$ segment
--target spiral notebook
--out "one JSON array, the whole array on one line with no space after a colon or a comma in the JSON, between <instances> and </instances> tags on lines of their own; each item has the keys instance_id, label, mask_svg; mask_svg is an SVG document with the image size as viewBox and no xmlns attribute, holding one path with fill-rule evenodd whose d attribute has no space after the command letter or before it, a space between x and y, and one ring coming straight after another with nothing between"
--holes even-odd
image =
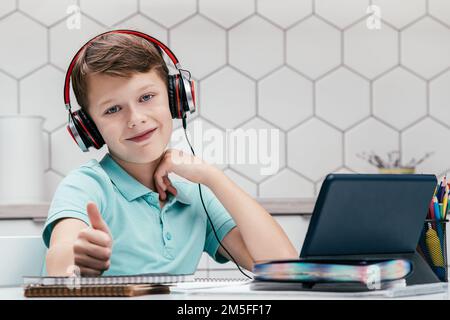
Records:
<instances>
[{"instance_id":1,"label":"spiral notebook","mask_svg":"<svg viewBox=\"0 0 450 320\"><path fill-rule=\"evenodd\" d=\"M245 279L239 278L194 278L193 274L183 275L153 274L141 274L143 275L125 276L80 277L24 277L24 293L25 297L122 297L130 297L151 294L167 294L171 292L170 288L182 285L198 287L204 287L213 282L221 281L222 282L242 281Z\"/></svg>"},{"instance_id":2,"label":"spiral notebook","mask_svg":"<svg viewBox=\"0 0 450 320\"><path fill-rule=\"evenodd\" d=\"M110 285L133 284L165 284L183 282L194 281L194 274L178 274L154 273L148 273L150 274L128 275L109 276L81 277L49 277L27 276L22 277L24 286L31 285L54 286L61 285L65 286L69 285Z\"/></svg>"},{"instance_id":3,"label":"spiral notebook","mask_svg":"<svg viewBox=\"0 0 450 320\"><path fill-rule=\"evenodd\" d=\"M71 288L64 285L27 285L24 289L24 296L27 297L102 297L130 297L151 294L166 294L170 293L170 288L168 285L150 284L124 284L122 285L79 285L81 286Z\"/></svg>"}]
</instances>

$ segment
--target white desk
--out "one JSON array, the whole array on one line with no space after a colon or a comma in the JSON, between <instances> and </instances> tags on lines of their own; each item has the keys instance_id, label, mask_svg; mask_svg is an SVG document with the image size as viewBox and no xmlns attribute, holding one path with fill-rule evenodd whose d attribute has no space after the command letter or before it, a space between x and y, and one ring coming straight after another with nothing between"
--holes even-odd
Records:
<instances>
[{"instance_id":1,"label":"white desk","mask_svg":"<svg viewBox=\"0 0 450 320\"><path fill-rule=\"evenodd\" d=\"M221 282L209 282L205 283L184 283L171 287L171 294L161 294L147 295L129 298L118 297L116 298L25 298L21 287L0 287L0 300L17 300L30 299L34 300L41 299L53 299L57 300L62 299L114 299L153 300L326 300L371 299L387 299L426 300L430 299L437 300L448 300L450 295L448 288L445 292L432 294L409 296L405 296L394 298L383 295L379 292L372 292L361 295L357 295L353 293L334 293L312 292L286 291L279 292L269 291L251 291L248 283L240 282L227 283Z\"/></svg>"}]
</instances>

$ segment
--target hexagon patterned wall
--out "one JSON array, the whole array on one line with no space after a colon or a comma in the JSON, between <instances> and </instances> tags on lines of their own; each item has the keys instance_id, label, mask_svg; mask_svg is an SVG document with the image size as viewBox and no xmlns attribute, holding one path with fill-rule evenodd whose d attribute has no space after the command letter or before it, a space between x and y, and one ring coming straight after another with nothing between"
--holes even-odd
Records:
<instances>
[{"instance_id":1,"label":"hexagon patterned wall","mask_svg":"<svg viewBox=\"0 0 450 320\"><path fill-rule=\"evenodd\" d=\"M0 5L0 114L40 114L46 118L43 135L48 155L45 160L46 192L49 201L60 180L71 170L92 158L100 159L107 151L105 147L82 154L65 130L67 118L62 99L62 91L65 68L80 45L96 34L110 29L131 28L151 34L170 46L198 82L199 110L189 118L188 128L215 129L224 134L230 129L278 129L278 171L262 176L256 165L228 163L215 163L232 179L253 196L270 197L312 197L317 195L325 174L332 172L377 172L375 168L356 155L362 152L374 151L382 156L393 150L400 150L404 163L431 151L433 155L417 167L417 172L444 175L450 167L450 1L442 0L189 0L1 0ZM68 28L67 21L74 7L79 10L81 24L79 29ZM369 28L373 5L380 10L379 28ZM170 145L189 150L184 140ZM180 136L180 124L175 122L174 133ZM198 149L203 140L196 139L193 146Z\"/></svg>"}]
</instances>

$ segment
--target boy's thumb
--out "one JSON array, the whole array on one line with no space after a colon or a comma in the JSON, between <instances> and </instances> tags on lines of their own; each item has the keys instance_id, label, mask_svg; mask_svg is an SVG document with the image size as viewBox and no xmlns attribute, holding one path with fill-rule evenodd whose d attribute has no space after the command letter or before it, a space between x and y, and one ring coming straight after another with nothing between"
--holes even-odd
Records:
<instances>
[{"instance_id":1,"label":"boy's thumb","mask_svg":"<svg viewBox=\"0 0 450 320\"><path fill-rule=\"evenodd\" d=\"M87 213L89 217L91 224L92 228L103 231L109 234L110 234L109 228L108 227L106 223L103 219L95 203L93 202L88 202L87 207Z\"/></svg>"}]
</instances>

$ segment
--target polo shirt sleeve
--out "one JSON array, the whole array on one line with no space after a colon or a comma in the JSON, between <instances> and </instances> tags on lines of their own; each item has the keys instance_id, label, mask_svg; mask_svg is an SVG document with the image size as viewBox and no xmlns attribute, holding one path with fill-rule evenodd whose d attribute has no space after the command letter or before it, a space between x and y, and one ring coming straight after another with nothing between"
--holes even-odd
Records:
<instances>
[{"instance_id":1,"label":"polo shirt sleeve","mask_svg":"<svg viewBox=\"0 0 450 320\"><path fill-rule=\"evenodd\" d=\"M206 208L216 231L217 235L221 242L226 235L236 226L236 224L232 217L210 189L204 185L201 185L202 194ZM206 233L204 249L215 261L222 264L228 262L229 260L218 252L219 244L210 223L208 218L206 216ZM200 204L201 210L204 210L202 205Z\"/></svg>"},{"instance_id":2,"label":"polo shirt sleeve","mask_svg":"<svg viewBox=\"0 0 450 320\"><path fill-rule=\"evenodd\" d=\"M61 181L56 190L49 208L47 219L43 229L42 237L45 244L48 248L50 244L51 233L57 220L64 218L75 218L85 222L88 226L90 224L86 209L87 201L92 201L96 203L99 210L103 216L106 203L104 183L101 176L92 167L81 167L72 171Z\"/></svg>"}]
</instances>

